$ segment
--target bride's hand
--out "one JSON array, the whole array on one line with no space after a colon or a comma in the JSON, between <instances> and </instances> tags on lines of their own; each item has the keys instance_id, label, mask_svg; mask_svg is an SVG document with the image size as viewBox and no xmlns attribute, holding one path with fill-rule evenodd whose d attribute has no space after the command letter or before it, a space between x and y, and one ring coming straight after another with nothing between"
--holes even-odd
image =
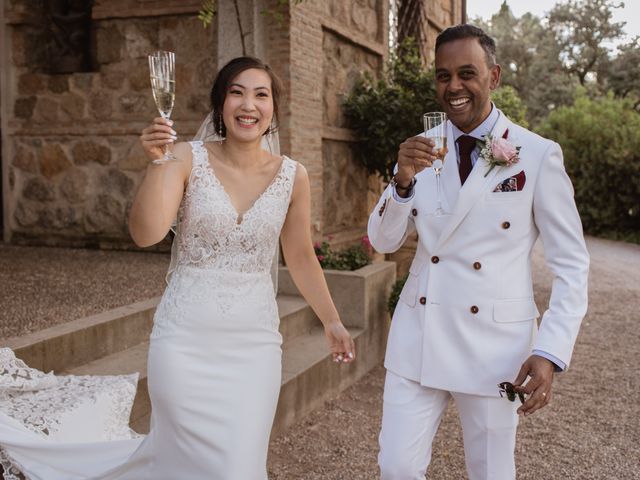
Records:
<instances>
[{"instance_id":1,"label":"bride's hand","mask_svg":"<svg viewBox=\"0 0 640 480\"><path fill-rule=\"evenodd\" d=\"M163 147L166 145L173 144L177 138L176 133L171 126L174 123L170 120L164 119L160 117L156 117L151 125L145 128L142 132L140 138L143 149L148 159L152 161L163 157L164 153Z\"/></svg>"},{"instance_id":2,"label":"bride's hand","mask_svg":"<svg viewBox=\"0 0 640 480\"><path fill-rule=\"evenodd\" d=\"M334 361L339 363L341 362L348 363L355 360L355 346L350 334L341 322L338 321L326 326L325 327L325 333Z\"/></svg>"}]
</instances>

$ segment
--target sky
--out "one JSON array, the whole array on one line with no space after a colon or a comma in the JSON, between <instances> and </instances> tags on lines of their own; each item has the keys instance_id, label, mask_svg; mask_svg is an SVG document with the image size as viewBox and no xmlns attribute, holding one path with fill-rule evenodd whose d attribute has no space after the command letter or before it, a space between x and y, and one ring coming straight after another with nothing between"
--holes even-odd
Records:
<instances>
[{"instance_id":1,"label":"sky","mask_svg":"<svg viewBox=\"0 0 640 480\"><path fill-rule=\"evenodd\" d=\"M622 43L630 40L635 36L640 34L640 0L624 0L625 7L614 10L614 20L619 22L623 21L628 22L624 28L627 36ZM553 8L556 3L565 3L557 0L537 0L533 1L527 0L506 0L515 16L519 17L525 13L529 12L540 17ZM479 16L486 20L490 18L493 14L498 12L503 0L467 0L467 14L470 21Z\"/></svg>"}]
</instances>

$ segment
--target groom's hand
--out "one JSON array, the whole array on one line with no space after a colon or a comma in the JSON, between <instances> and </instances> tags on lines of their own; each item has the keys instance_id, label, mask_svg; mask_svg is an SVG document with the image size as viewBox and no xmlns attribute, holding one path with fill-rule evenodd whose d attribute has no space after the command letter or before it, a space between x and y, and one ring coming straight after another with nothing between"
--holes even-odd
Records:
<instances>
[{"instance_id":1,"label":"groom's hand","mask_svg":"<svg viewBox=\"0 0 640 480\"><path fill-rule=\"evenodd\" d=\"M426 168L430 167L436 158L433 154L433 149L435 145L432 139L428 139L423 136L419 135L407 139L400 146L398 154L398 171L395 176L396 180L400 185L407 185L415 175Z\"/></svg>"},{"instance_id":2,"label":"groom's hand","mask_svg":"<svg viewBox=\"0 0 640 480\"><path fill-rule=\"evenodd\" d=\"M521 392L525 394L527 398L523 405L517 410L517 414L527 416L544 407L550 402L552 384L554 373L554 364L546 358L536 355L531 355L523 364L517 377L513 383L517 392ZM528 377L530 377L529 381L523 386L523 384Z\"/></svg>"}]
</instances>

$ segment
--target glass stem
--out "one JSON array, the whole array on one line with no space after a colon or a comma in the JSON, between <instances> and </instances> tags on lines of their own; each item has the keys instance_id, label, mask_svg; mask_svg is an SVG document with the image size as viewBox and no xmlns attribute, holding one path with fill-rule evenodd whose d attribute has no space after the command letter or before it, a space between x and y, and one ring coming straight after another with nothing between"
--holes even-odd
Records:
<instances>
[{"instance_id":1,"label":"glass stem","mask_svg":"<svg viewBox=\"0 0 640 480\"><path fill-rule=\"evenodd\" d=\"M437 193L437 212L442 212L441 197L440 174L440 170L436 172Z\"/></svg>"}]
</instances>

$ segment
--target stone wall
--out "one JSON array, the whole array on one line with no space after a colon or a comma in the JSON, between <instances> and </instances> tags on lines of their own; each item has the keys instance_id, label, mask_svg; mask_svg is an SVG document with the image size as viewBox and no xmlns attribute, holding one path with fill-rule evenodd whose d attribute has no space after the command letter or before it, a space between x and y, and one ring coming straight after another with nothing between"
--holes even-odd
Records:
<instances>
[{"instance_id":1,"label":"stone wall","mask_svg":"<svg viewBox=\"0 0 640 480\"><path fill-rule=\"evenodd\" d=\"M217 65L215 26L205 29L196 16L200 1L187 1L165 8L166 2L97 0L94 5L91 36L94 71L68 74L47 74L47 44L45 11L42 2L15 0L6 7L5 38L10 38L12 56L4 58L9 61L10 75L3 87L8 103L3 113L8 116L3 159L9 187L5 197L7 215L5 233L15 243L39 243L110 247L130 245L126 219L136 187L141 180L146 161L138 140L141 130L157 113L150 89L147 56L153 50L162 49L176 51L176 103L172 117L179 135L190 138L209 108L208 94Z\"/></svg>"},{"instance_id":2,"label":"stone wall","mask_svg":"<svg viewBox=\"0 0 640 480\"><path fill-rule=\"evenodd\" d=\"M291 87L291 122L295 127L291 147L292 157L302 162L309 172L312 188L312 219L316 238L332 234L335 243L346 243L354 240L365 233L370 201L368 191L370 183L365 170L354 160L350 148L355 139L352 132L346 128L346 123L342 110L342 102L360 75L366 71L377 75L381 72L386 54L388 0L329 0L321 2L309 0L291 9L290 29L291 45L291 65L296 81ZM378 182L370 182L374 189L379 190Z\"/></svg>"},{"instance_id":3,"label":"stone wall","mask_svg":"<svg viewBox=\"0 0 640 480\"><path fill-rule=\"evenodd\" d=\"M93 71L67 74L47 74L46 19L43 15L44 0L13 0L5 3L3 28L2 115L5 241L26 243L110 247L131 247L125 220L136 188L141 179L146 162L138 142L139 131L157 114L150 93L146 55L154 49L175 50L177 62L176 105L173 116L179 136L189 140L209 108L208 91L218 66L242 52L232 0L218 1L218 15L211 27L205 29L196 16L201 0L95 0L92 12L91 46ZM307 167L311 182L313 235L317 240L331 234L336 244L353 242L365 233L368 214L377 200L382 184L354 160L351 149L356 139L347 127L341 104L359 76L365 72L380 75L388 53L388 0L309 0L284 7L279 0L238 0L248 54L260 56L274 68L284 82L280 126L281 150ZM428 2L429 43L442 27L461 21L463 0L436 0ZM280 12L280 16L264 15L265 10Z\"/></svg>"}]
</instances>

